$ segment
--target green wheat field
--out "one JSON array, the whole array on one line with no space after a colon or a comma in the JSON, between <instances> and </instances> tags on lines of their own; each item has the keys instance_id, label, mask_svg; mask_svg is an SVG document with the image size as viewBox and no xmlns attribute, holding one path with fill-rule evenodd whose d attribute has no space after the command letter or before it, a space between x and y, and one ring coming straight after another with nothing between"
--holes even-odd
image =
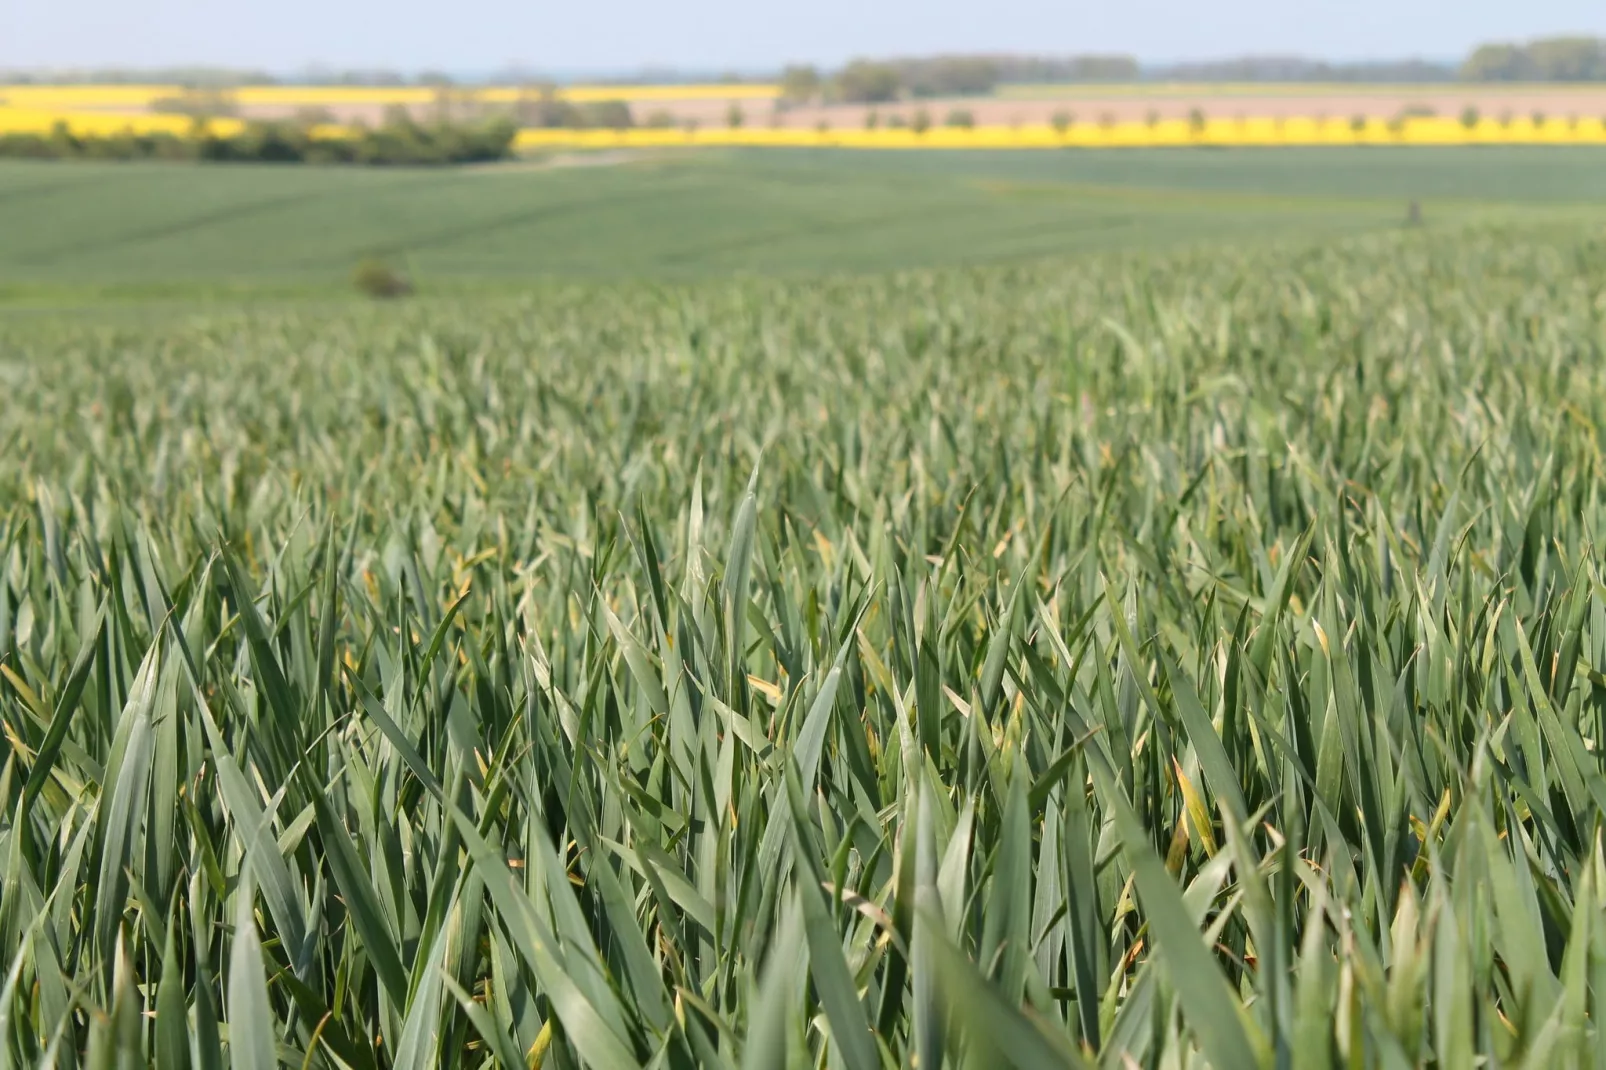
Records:
<instances>
[{"instance_id":1,"label":"green wheat field","mask_svg":"<svg viewBox=\"0 0 1606 1070\"><path fill-rule=\"evenodd\" d=\"M13 256L5 276L35 301L0 318L0 1067L892 1070L903 1068L1592 1067L1606 1065L1606 587L1599 541L1606 526L1606 227L1582 207L1567 227L1491 217L1403 228L1404 201L1381 189L1363 225L1237 242L1217 236L1040 259L1010 255L859 273L668 272L454 285L396 302L286 296L274 264L257 299L173 298L230 248L204 225L162 232L166 262L113 242L98 269ZM161 302L87 297L94 285L173 283ZM876 257L931 261L921 235ZM310 291L334 273L334 254L292 281ZM726 173L755 203L772 187ZM1009 200L1023 221L1056 201Z\"/></svg>"}]
</instances>

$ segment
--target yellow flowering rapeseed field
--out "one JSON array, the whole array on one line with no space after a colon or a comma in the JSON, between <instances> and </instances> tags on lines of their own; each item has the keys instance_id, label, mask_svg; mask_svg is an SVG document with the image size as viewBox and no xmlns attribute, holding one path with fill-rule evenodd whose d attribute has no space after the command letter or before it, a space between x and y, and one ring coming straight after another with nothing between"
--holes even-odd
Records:
<instances>
[{"instance_id":1,"label":"yellow flowering rapeseed field","mask_svg":"<svg viewBox=\"0 0 1606 1070\"><path fill-rule=\"evenodd\" d=\"M690 146L769 146L886 149L990 149L1245 146L1532 144L1606 144L1606 119L1529 117L1467 120L1444 117L1374 118L1272 117L1085 122L1056 127L1043 123L966 127L936 126L921 131L908 127L724 127L711 124L629 129L526 129L516 141L520 150ZM76 135L94 137L123 133L184 135L197 129L191 118L152 110L162 101L185 95L185 88L171 85L0 86L0 134L47 132L62 123ZM253 86L231 90L228 96L242 108L425 106L439 99L438 89L418 86ZM566 87L556 91L562 98L578 102L624 99L637 103L702 100L757 101L778 98L779 86L753 84L639 86L607 85ZM529 88L501 87L451 89L455 101L509 105L529 95ZM239 131L238 119L209 119L205 129L225 137Z\"/></svg>"}]
</instances>

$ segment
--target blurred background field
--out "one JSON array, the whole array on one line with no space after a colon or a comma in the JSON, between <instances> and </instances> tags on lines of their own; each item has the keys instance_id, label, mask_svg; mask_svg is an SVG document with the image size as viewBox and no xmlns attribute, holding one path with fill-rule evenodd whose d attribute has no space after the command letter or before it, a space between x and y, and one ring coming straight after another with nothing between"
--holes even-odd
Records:
<instances>
[{"instance_id":1,"label":"blurred background field","mask_svg":"<svg viewBox=\"0 0 1606 1070\"><path fill-rule=\"evenodd\" d=\"M1468 149L1368 148L1021 153L859 153L820 149L775 153L758 150L556 153L524 162L459 169L300 168L141 163L0 162L0 299L15 304L86 293L310 291L339 287L355 261L372 255L396 260L430 286L510 285L536 277L681 278L747 272L800 276L1009 260L1118 249L1152 249L1212 241L1261 243L1401 228L1416 200L1429 227L1451 228L1485 220L1587 226L1606 216L1606 149L1488 147Z\"/></svg>"}]
</instances>

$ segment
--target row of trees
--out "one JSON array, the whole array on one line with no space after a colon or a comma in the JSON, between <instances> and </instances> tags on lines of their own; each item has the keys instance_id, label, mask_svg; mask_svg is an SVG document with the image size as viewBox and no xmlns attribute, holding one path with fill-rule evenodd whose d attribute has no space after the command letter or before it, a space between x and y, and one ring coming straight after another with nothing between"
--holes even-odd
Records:
<instances>
[{"instance_id":1,"label":"row of trees","mask_svg":"<svg viewBox=\"0 0 1606 1070\"><path fill-rule=\"evenodd\" d=\"M1466 81L1514 81L1571 82L1606 81L1606 40L1587 37L1548 38L1524 44L1483 45L1459 66L1419 60L1331 63L1294 57L1251 57L1143 68L1130 56L1078 56L1054 58L984 55L959 55L881 60L855 59L835 72L825 73L811 66L789 66L780 74L783 100L794 103L813 101L876 104L900 99L984 95L1005 84L1148 81L1418 83Z\"/></svg>"},{"instance_id":2,"label":"row of trees","mask_svg":"<svg viewBox=\"0 0 1606 1070\"><path fill-rule=\"evenodd\" d=\"M886 60L856 59L835 73L826 75L810 65L787 66L780 77L783 99L792 102L816 100L852 103L883 103L906 97L920 98L983 95L991 92L997 85L1011 83L1102 82L1136 80L1140 74L1136 59L1120 56L1077 56L1058 58L993 55L948 55L925 58L905 58Z\"/></svg>"},{"instance_id":3,"label":"row of trees","mask_svg":"<svg viewBox=\"0 0 1606 1070\"><path fill-rule=\"evenodd\" d=\"M0 136L0 157L40 159L164 160L193 160L217 162L388 165L422 166L490 162L511 157L518 127L508 120L468 124L419 123L406 119L392 119L378 127L353 130L341 135L315 134L308 125L294 122L250 122L237 134L222 137L199 126L192 136L124 133L102 136L78 136L62 123L46 134L13 133Z\"/></svg>"},{"instance_id":4,"label":"row of trees","mask_svg":"<svg viewBox=\"0 0 1606 1070\"><path fill-rule=\"evenodd\" d=\"M1473 81L1550 81L1583 82L1606 81L1606 39L1583 37L1568 37L1539 40L1526 44L1492 44L1477 49L1462 67L1463 76Z\"/></svg>"}]
</instances>

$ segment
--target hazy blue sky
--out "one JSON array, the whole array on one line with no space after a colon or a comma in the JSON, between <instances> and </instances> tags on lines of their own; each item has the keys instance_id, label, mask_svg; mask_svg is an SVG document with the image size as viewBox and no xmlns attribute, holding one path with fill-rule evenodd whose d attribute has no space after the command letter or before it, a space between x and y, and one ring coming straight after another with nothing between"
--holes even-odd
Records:
<instances>
[{"instance_id":1,"label":"hazy blue sky","mask_svg":"<svg viewBox=\"0 0 1606 1070\"><path fill-rule=\"evenodd\" d=\"M795 0L785 4L732 0L151 0L0 0L0 66L216 63L294 71L310 64L486 71L515 62L543 71L620 71L653 64L698 69L762 69L791 59L831 64L853 55L998 50L1052 54L1110 50L1156 60L1254 53L1291 53L1336 58L1421 56L1455 58L1476 42L1564 32L1606 33L1606 0L1215 0L875 0Z\"/></svg>"}]
</instances>

